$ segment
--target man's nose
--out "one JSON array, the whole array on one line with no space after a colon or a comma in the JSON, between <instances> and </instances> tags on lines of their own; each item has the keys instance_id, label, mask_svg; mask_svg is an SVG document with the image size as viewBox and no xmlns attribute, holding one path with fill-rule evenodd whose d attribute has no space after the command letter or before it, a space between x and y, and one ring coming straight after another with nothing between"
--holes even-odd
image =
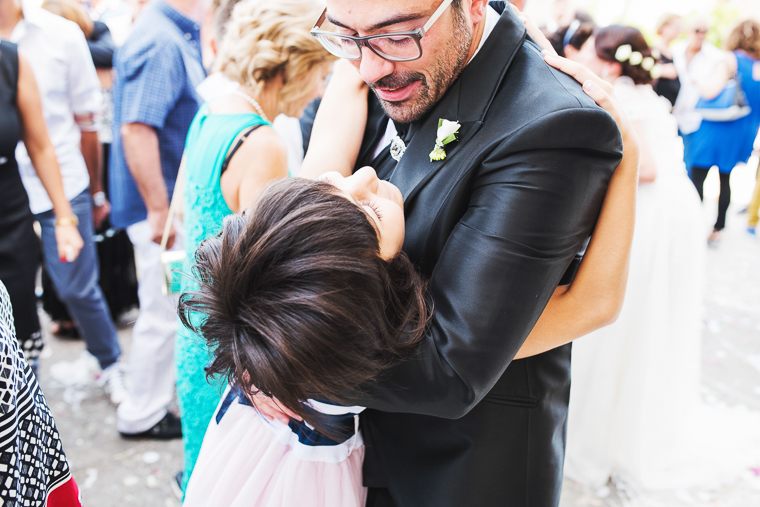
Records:
<instances>
[{"instance_id":1,"label":"man's nose","mask_svg":"<svg viewBox=\"0 0 760 507\"><path fill-rule=\"evenodd\" d=\"M368 48L363 46L361 49L362 53L362 58L359 64L359 71L362 78L366 83L372 83L377 81L390 74L394 71L394 63L380 57Z\"/></svg>"}]
</instances>

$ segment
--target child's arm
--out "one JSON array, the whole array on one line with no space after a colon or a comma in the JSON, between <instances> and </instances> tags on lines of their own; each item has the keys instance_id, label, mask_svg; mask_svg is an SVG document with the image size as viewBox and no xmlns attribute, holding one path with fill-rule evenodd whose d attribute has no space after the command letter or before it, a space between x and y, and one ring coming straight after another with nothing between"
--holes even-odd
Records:
<instances>
[{"instance_id":1,"label":"child's arm","mask_svg":"<svg viewBox=\"0 0 760 507\"><path fill-rule=\"evenodd\" d=\"M345 176L351 176L361 146L367 119L367 98L368 88L352 64L343 59L336 63L333 75L328 85L315 119L310 142L299 176L313 180L325 172L336 171Z\"/></svg>"}]
</instances>

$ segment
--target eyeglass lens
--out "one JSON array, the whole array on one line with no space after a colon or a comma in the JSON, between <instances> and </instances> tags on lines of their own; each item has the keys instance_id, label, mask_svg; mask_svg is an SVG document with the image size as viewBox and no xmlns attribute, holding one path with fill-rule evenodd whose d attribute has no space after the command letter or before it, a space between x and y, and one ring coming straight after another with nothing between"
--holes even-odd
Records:
<instances>
[{"instance_id":1,"label":"eyeglass lens","mask_svg":"<svg viewBox=\"0 0 760 507\"><path fill-rule=\"evenodd\" d=\"M375 51L382 56L394 60L413 60L420 56L419 47L412 36L400 36L386 36L369 39L365 42ZM342 58L357 59L361 57L361 52L359 44L354 40L336 35L327 35L321 34L317 37L331 53Z\"/></svg>"}]
</instances>

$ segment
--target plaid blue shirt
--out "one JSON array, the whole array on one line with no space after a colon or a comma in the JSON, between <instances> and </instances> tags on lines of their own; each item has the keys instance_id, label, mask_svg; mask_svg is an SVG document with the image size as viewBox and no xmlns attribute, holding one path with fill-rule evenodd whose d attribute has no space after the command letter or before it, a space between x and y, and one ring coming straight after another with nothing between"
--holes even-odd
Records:
<instances>
[{"instance_id":1,"label":"plaid blue shirt","mask_svg":"<svg viewBox=\"0 0 760 507\"><path fill-rule=\"evenodd\" d=\"M154 0L137 19L125 44L117 50L114 61L115 77L113 88L114 112L113 141L109 167L110 196L112 207L111 215L114 226L123 228L145 219L147 212L141 195L125 161L120 129L125 123L142 123L152 126L157 133L163 175L170 198L173 191L189 127L202 101L194 89L205 76L201 61L200 40L200 26L161 0Z\"/></svg>"}]
</instances>

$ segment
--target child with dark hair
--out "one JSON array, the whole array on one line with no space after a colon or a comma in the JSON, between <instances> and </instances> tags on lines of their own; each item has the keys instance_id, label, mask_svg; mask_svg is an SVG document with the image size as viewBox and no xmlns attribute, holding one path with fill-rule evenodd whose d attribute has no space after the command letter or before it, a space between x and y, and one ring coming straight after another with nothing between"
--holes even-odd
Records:
<instances>
[{"instance_id":1,"label":"child with dark hair","mask_svg":"<svg viewBox=\"0 0 760 507\"><path fill-rule=\"evenodd\" d=\"M201 290L183 295L180 306L182 323L205 337L215 355L207 370L210 375L226 376L229 384L245 392L261 391L276 398L309 423L326 431L332 430L302 401L319 398L346 403L346 395L379 375L394 359L404 356L421 338L430 310L424 299L424 282L400 248L404 225L398 190L388 199L376 194L365 211L328 182L294 178L272 184L247 216L231 215L225 219L221 235L204 241L196 251L195 275L201 282ZM379 181L369 167L352 178ZM205 317L196 323L191 314L202 313ZM376 228L385 227L380 241ZM374 224L367 215L380 216Z\"/></svg>"},{"instance_id":2,"label":"child with dark hair","mask_svg":"<svg viewBox=\"0 0 760 507\"><path fill-rule=\"evenodd\" d=\"M401 191L366 167L345 178L338 172L325 173L318 181L294 178L273 183L264 189L254 207L241 216L227 216L219 236L201 242L196 252L193 273L199 288L180 297L180 317L185 325L204 338L214 355L207 374L223 376L230 383L207 430L193 474L186 489L184 507L309 507L364 507L367 491L362 484L363 443L356 402L391 365L402 360L425 338L433 304L427 300L425 282L401 249L406 235ZM572 286L558 288L516 358L540 354L614 321L625 289L638 159L630 128L618 111L616 101L599 86L589 93L620 121L626 144L629 148L614 175L593 238ZM330 84L319 117L330 118L348 99L340 85ZM586 70L573 72L580 80L588 77ZM272 405L282 408L278 415L271 412Z\"/></svg>"},{"instance_id":3,"label":"child with dark hair","mask_svg":"<svg viewBox=\"0 0 760 507\"><path fill-rule=\"evenodd\" d=\"M361 407L342 407L333 403L350 403L348 397L413 348L421 338L431 310L425 299L425 284L405 254L399 253L405 229L400 191L365 168L350 178L327 174L324 182L293 177L268 186L256 206L245 214L226 217L220 236L205 240L196 251L195 277L200 281L200 291L182 295L179 314L183 324L205 338L214 355L207 374L225 376L230 386L208 430L199 460L187 490L185 505L208 505L207 498L220 498L218 505L228 505L224 495L239 495L234 489L200 491L210 475L223 468L247 485L245 491L259 490L274 469L258 466L253 473L234 458L264 463L273 452L280 458L279 467L292 467L303 461L320 462L320 473L307 475L315 482L298 485L305 494L317 490L323 474L338 479L339 489L326 491L323 506L362 505L364 491L361 485L362 439L356 428ZM247 394L258 392L275 397L301 420L292 419L287 426L276 421L268 422L248 407L253 403ZM252 454L234 453L240 439L259 443ZM275 488L273 506L294 492ZM229 432L238 434L234 441L226 437ZM213 459L205 456L213 448Z\"/></svg>"}]
</instances>

